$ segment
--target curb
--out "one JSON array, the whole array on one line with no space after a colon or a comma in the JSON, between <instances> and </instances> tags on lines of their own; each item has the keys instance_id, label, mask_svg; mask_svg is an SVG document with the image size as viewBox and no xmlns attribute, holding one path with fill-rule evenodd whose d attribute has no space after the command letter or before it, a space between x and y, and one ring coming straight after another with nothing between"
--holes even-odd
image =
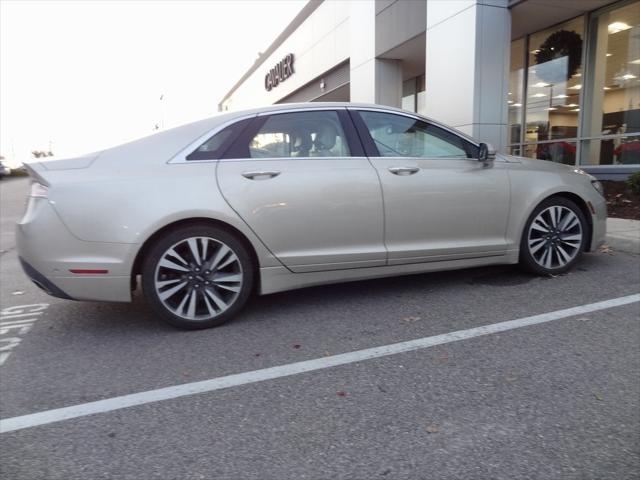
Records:
<instances>
[{"instance_id":1,"label":"curb","mask_svg":"<svg viewBox=\"0 0 640 480\"><path fill-rule=\"evenodd\" d=\"M609 246L612 250L617 251L639 255L640 255L640 241L618 236L610 235L606 235L605 245Z\"/></svg>"},{"instance_id":2,"label":"curb","mask_svg":"<svg viewBox=\"0 0 640 480\"><path fill-rule=\"evenodd\" d=\"M607 218L607 232L605 240L605 244L613 250L633 254L640 255L640 221L636 220L629 220L613 218Z\"/></svg>"}]
</instances>

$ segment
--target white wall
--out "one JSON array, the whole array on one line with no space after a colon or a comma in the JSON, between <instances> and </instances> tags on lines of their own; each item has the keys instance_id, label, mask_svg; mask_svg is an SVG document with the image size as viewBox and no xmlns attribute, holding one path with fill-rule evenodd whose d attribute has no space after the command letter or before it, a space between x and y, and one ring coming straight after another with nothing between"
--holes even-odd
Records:
<instances>
[{"instance_id":1,"label":"white wall","mask_svg":"<svg viewBox=\"0 0 640 480\"><path fill-rule=\"evenodd\" d=\"M348 59L350 54L349 21L349 7L342 1L326 0L301 24L279 48L275 50L257 70L236 90L226 104L231 111L273 104L306 84L311 80ZM269 92L264 88L264 78L268 71L290 53L294 54L294 74ZM322 93L318 85L318 96Z\"/></svg>"},{"instance_id":2,"label":"white wall","mask_svg":"<svg viewBox=\"0 0 640 480\"><path fill-rule=\"evenodd\" d=\"M425 78L426 88L426 115L455 127L481 140L500 148L507 144L507 105L510 44L510 16L507 6L509 0L427 0L427 16Z\"/></svg>"}]
</instances>

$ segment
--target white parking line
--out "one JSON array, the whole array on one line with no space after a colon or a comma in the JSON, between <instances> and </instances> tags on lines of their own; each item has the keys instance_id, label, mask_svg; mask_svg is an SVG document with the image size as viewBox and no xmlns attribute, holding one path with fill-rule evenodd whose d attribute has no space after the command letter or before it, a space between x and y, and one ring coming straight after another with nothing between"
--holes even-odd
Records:
<instances>
[{"instance_id":1,"label":"white parking line","mask_svg":"<svg viewBox=\"0 0 640 480\"><path fill-rule=\"evenodd\" d=\"M4 364L11 354L13 349L21 343L23 337L31 328L35 322L49 304L30 304L28 305L21 305L4 308L0 312L0 367ZM8 334L10 336L3 336Z\"/></svg>"},{"instance_id":2,"label":"white parking line","mask_svg":"<svg viewBox=\"0 0 640 480\"><path fill-rule=\"evenodd\" d=\"M122 396L0 420L0 433L4 433L65 420L171 399L284 377L333 367L430 347L553 321L619 306L640 302L640 293L608 300L499 323L428 337L321 358L304 361L190 383Z\"/></svg>"}]
</instances>

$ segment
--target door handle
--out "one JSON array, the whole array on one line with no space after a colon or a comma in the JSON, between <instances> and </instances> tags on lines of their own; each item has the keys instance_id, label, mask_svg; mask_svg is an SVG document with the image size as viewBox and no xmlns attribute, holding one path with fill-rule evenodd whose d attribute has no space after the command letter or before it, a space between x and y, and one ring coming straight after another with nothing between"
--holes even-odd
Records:
<instances>
[{"instance_id":1,"label":"door handle","mask_svg":"<svg viewBox=\"0 0 640 480\"><path fill-rule=\"evenodd\" d=\"M389 167L388 170L392 173L396 175L403 176L412 175L418 172L421 169L418 167Z\"/></svg>"},{"instance_id":2,"label":"door handle","mask_svg":"<svg viewBox=\"0 0 640 480\"><path fill-rule=\"evenodd\" d=\"M254 180L263 180L273 178L277 176L282 172L278 171L248 171L241 174L246 178Z\"/></svg>"}]
</instances>

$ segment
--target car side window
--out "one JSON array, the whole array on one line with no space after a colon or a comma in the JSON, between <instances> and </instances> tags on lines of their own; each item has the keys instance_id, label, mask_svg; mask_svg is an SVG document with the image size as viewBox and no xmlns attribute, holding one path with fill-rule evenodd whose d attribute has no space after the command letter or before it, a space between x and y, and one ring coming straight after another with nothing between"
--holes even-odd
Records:
<instances>
[{"instance_id":1,"label":"car side window","mask_svg":"<svg viewBox=\"0 0 640 480\"><path fill-rule=\"evenodd\" d=\"M235 139L250 123L250 119L245 119L234 123L216 133L185 158L188 160L202 160L219 159L222 155Z\"/></svg>"},{"instance_id":2,"label":"car side window","mask_svg":"<svg viewBox=\"0 0 640 480\"><path fill-rule=\"evenodd\" d=\"M360 111L359 113L371 136L381 157L413 157L436 158L475 158L477 147L451 132L424 121L405 116L388 113L368 111Z\"/></svg>"},{"instance_id":3,"label":"car side window","mask_svg":"<svg viewBox=\"0 0 640 480\"><path fill-rule=\"evenodd\" d=\"M341 157L350 156L347 140L336 111L305 111L270 115L249 143L249 158L285 158L308 157Z\"/></svg>"}]
</instances>

